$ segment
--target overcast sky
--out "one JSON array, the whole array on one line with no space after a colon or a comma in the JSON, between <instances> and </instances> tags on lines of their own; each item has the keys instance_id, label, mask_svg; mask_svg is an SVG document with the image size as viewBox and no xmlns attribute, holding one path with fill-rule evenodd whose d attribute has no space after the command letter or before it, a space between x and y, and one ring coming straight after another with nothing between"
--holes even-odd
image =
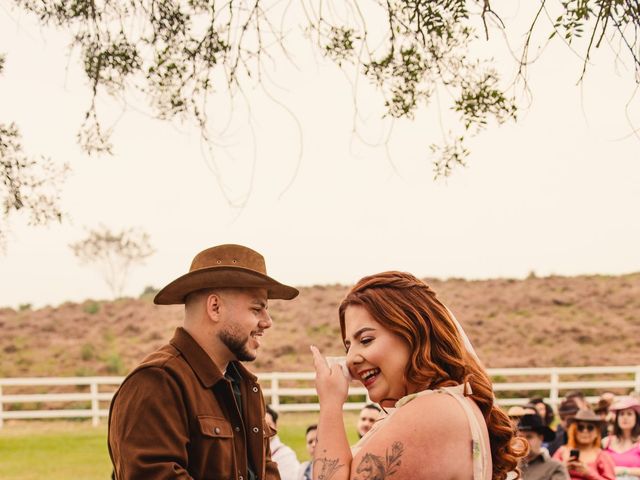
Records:
<instances>
[{"instance_id":1,"label":"overcast sky","mask_svg":"<svg viewBox=\"0 0 640 480\"><path fill-rule=\"evenodd\" d=\"M640 270L640 140L630 134L629 118L640 126L639 99L630 100L635 87L631 73L615 63L608 46L597 52L583 86L575 86L581 69L579 59L562 44L549 48L529 70L533 99L516 123L490 127L469 143L471 154L467 168L456 170L448 180L434 181L428 144L441 140L437 101L421 109L415 121L395 122L387 156L385 148L367 146L352 134L354 109L350 85L335 65L312 58L302 46L297 58L300 71L282 62L273 73L281 87L270 86L269 92L292 111L296 119L261 91L249 92L251 123L240 101L224 141L228 148L215 150L215 161L232 198L251 193L244 209L232 208L225 198L194 128L153 120L133 105L123 113L117 102L101 98L100 108L118 120L113 138L115 156L88 158L74 141L90 96L75 57L68 58L66 37L40 28L18 11L0 10L0 46L7 56L4 74L0 78L0 122L15 121L22 131L24 147L30 155L45 154L74 168L64 188L63 206L70 218L61 226L29 229L21 217L13 218L6 254L0 257L0 305L52 305L89 298L108 298L110 293L97 270L78 264L67 245L100 223L115 229L137 226L149 232L156 253L130 275L125 294L136 296L148 285L159 287L186 272L195 252L219 243L243 243L266 255L268 271L282 282L299 285L353 282L364 275L387 269L408 270L420 276L481 278L537 275L618 274ZM362 86L359 96L363 120L359 128L369 142L379 142L390 126L379 119L381 98ZM508 79L513 73L513 64L498 36L484 47ZM221 99L212 111L219 128L230 114L229 104ZM444 112L445 128L455 126Z\"/></svg>"}]
</instances>

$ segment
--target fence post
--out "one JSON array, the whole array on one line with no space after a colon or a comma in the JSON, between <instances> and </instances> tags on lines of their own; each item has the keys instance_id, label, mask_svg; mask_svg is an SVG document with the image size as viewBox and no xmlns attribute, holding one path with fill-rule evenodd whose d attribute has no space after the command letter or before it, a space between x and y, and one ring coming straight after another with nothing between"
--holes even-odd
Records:
<instances>
[{"instance_id":1,"label":"fence post","mask_svg":"<svg viewBox=\"0 0 640 480\"><path fill-rule=\"evenodd\" d=\"M279 395L279 379L277 373L274 373L271 379L271 403L275 411L279 411L280 402Z\"/></svg>"},{"instance_id":2,"label":"fence post","mask_svg":"<svg viewBox=\"0 0 640 480\"><path fill-rule=\"evenodd\" d=\"M92 425L96 428L99 424L99 409L98 388L98 384L96 379L94 379L90 385L91 400L92 418Z\"/></svg>"},{"instance_id":3,"label":"fence post","mask_svg":"<svg viewBox=\"0 0 640 480\"><path fill-rule=\"evenodd\" d=\"M559 401L559 375L556 369L552 367L550 377L551 388L550 391L550 403L553 408L557 408Z\"/></svg>"},{"instance_id":4,"label":"fence post","mask_svg":"<svg viewBox=\"0 0 640 480\"><path fill-rule=\"evenodd\" d=\"M2 389L2 385L0 385L0 429L4 428L3 427L4 419L4 415L3 402L4 402Z\"/></svg>"},{"instance_id":5,"label":"fence post","mask_svg":"<svg viewBox=\"0 0 640 480\"><path fill-rule=\"evenodd\" d=\"M636 366L635 377L635 385L634 390L636 393L640 393L640 365L638 365ZM1 408L1 404L0 406Z\"/></svg>"}]
</instances>

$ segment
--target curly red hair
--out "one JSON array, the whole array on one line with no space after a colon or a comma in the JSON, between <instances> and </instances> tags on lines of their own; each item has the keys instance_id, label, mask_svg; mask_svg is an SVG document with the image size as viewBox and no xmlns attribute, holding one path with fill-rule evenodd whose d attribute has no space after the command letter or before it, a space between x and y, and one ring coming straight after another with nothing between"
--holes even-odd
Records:
<instances>
[{"instance_id":1,"label":"curly red hair","mask_svg":"<svg viewBox=\"0 0 640 480\"><path fill-rule=\"evenodd\" d=\"M408 273L389 271L362 278L351 290L340 304L339 315L343 341L345 336L345 312L350 305L363 306L376 321L405 341L410 346L411 356L405 374L406 381L423 389L435 389L469 382L473 392L470 396L479 407L486 421L490 442L493 467L493 480L504 480L510 471L518 472L518 460L527 453L528 448L522 439L518 438L508 417L495 403L491 382L485 370L467 350L448 309L437 299L434 291L422 281Z\"/></svg>"}]
</instances>

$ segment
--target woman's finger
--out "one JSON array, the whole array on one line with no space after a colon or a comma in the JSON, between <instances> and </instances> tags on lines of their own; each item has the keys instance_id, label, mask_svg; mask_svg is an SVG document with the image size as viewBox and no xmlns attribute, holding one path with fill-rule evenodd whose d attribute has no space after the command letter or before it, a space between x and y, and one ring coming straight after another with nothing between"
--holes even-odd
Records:
<instances>
[{"instance_id":1,"label":"woman's finger","mask_svg":"<svg viewBox=\"0 0 640 480\"><path fill-rule=\"evenodd\" d=\"M314 345L310 345L310 349L312 353L314 362L314 366L317 373L325 373L329 371L329 367L325 359L319 351Z\"/></svg>"}]
</instances>

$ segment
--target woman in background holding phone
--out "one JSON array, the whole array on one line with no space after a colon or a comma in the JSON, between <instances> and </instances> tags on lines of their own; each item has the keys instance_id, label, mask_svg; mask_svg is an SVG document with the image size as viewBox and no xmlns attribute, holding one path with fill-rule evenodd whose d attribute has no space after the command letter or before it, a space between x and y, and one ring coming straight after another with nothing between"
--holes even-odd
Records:
<instances>
[{"instance_id":1,"label":"woman in background holding phone","mask_svg":"<svg viewBox=\"0 0 640 480\"><path fill-rule=\"evenodd\" d=\"M553 457L566 465L571 479L596 480L615 480L615 468L613 460L608 453L601 448L601 442L600 425L602 421L592 410L579 410L575 417L568 420L568 443L557 450Z\"/></svg>"}]
</instances>

